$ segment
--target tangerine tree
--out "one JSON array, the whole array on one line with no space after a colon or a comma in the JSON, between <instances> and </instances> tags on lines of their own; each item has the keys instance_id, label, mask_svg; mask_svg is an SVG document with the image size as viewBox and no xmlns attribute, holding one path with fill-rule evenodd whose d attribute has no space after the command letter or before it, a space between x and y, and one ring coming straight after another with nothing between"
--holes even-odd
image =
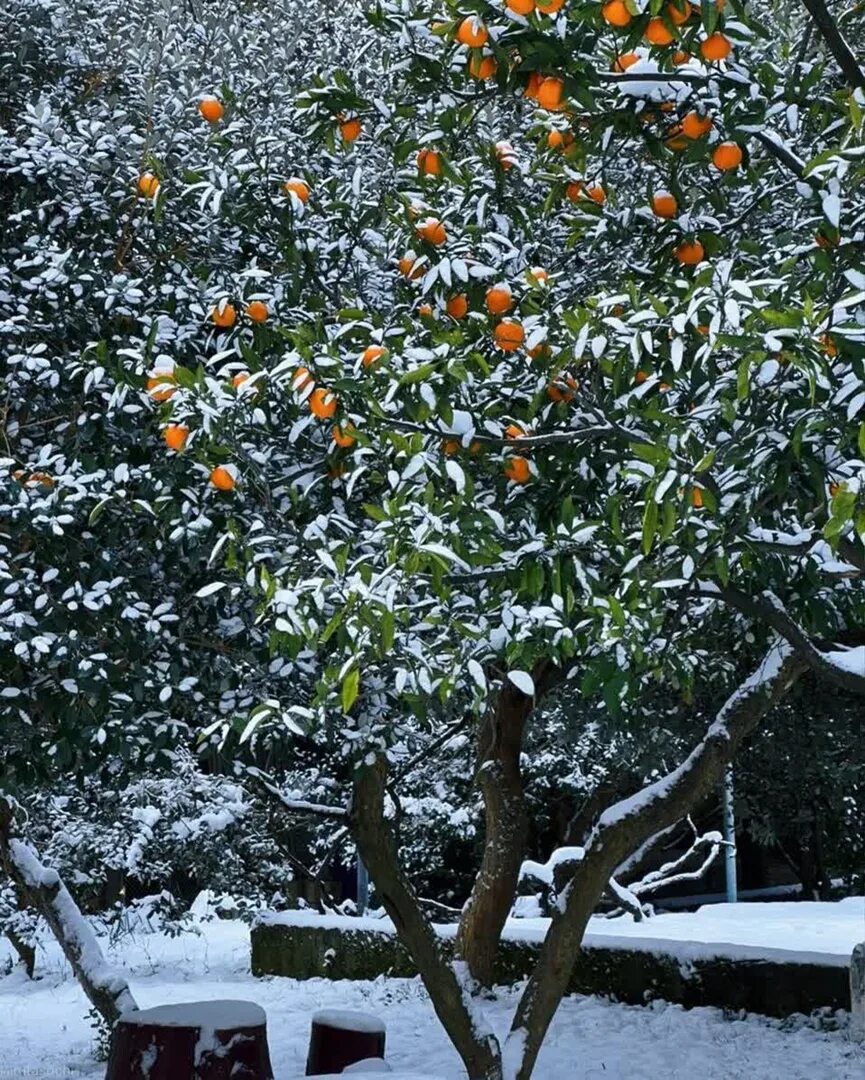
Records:
<instances>
[{"instance_id":1,"label":"tangerine tree","mask_svg":"<svg viewBox=\"0 0 865 1080\"><path fill-rule=\"evenodd\" d=\"M246 743L304 736L323 740L347 766L351 795L316 809L349 827L472 1080L529 1077L569 977L588 918L606 889L628 900L616 874L639 847L683 817L716 785L737 749L806 670L856 693L865 689L861 480L863 383L861 138L863 76L849 44L860 32L855 10L843 31L821 0L805 0L769 26L758 3L624 3L452 1L433 5L379 5L369 19L385 36L375 91L324 65L297 102L312 140L343 138L342 176L317 208L316 235L346 220L351 194L364 209L365 230L337 270L311 272L308 306L284 307L263 330L224 285L200 311L221 333L187 347L207 358L195 368L182 340L167 339L150 390L154 421L185 432L172 452L200 463L196 475L143 498L156 517L183 533L205 515L216 570L196 598L219 617L252 598L290 700L264 699L242 727ZM687 701L698 691L720 703L683 762L636 794L608 805L572 851L546 938L504 1040L484 1026L479 1007L519 878L528 825L522 758L528 725L544 723L546 703L577 694L632 722L666 729L653 690L661 684ZM404 870L394 829L402 762L433 754L456 731L472 732L485 816L484 851L449 962ZM293 282L310 244L295 232L272 280ZM232 746L231 724L218 718L202 732L202 745ZM213 212L230 218L237 196L230 187ZM250 375L231 387L211 370ZM297 185L285 197L316 212Z\"/></svg>"}]
</instances>

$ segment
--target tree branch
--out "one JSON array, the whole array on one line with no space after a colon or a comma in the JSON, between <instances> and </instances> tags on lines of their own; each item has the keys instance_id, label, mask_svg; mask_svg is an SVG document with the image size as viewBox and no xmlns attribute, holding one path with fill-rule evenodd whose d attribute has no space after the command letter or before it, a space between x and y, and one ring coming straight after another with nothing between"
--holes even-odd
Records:
<instances>
[{"instance_id":1,"label":"tree branch","mask_svg":"<svg viewBox=\"0 0 865 1080\"><path fill-rule=\"evenodd\" d=\"M350 818L352 831L360 853L369 870L376 892L418 968L435 1010L472 1077L500 1076L500 1050L494 1034L479 1031L464 994L465 990L454 968L444 958L437 936L400 864L392 831L386 819L384 806L387 778L387 761L380 755L372 765L362 764L356 769Z\"/></svg>"},{"instance_id":2,"label":"tree branch","mask_svg":"<svg viewBox=\"0 0 865 1080\"><path fill-rule=\"evenodd\" d=\"M776 595L767 590L755 598L731 586L722 587L712 582L697 582L695 591L697 595L720 600L756 621L762 622L781 636L799 655L814 672L846 690L865 695L865 667L860 674L835 663L828 652L820 648L795 621L788 613Z\"/></svg>"},{"instance_id":3,"label":"tree branch","mask_svg":"<svg viewBox=\"0 0 865 1080\"><path fill-rule=\"evenodd\" d=\"M112 1026L124 1012L138 1009L124 976L109 968L93 929L81 913L56 871L44 866L33 847L12 835L15 805L10 799L0 796L0 864L27 905L39 912L51 929L87 997L108 1024Z\"/></svg>"},{"instance_id":4,"label":"tree branch","mask_svg":"<svg viewBox=\"0 0 865 1080\"><path fill-rule=\"evenodd\" d=\"M503 1053L506 1060L512 1054L517 1061L516 1080L529 1080L541 1043L567 985L588 921L613 872L626 856L651 836L672 825L715 788L740 744L787 692L808 667L804 660L784 643L777 643L768 651L757 670L729 697L699 744L679 767L638 794L614 804L601 816L586 845L586 853L562 895L542 947L539 959L520 1000Z\"/></svg>"},{"instance_id":5,"label":"tree branch","mask_svg":"<svg viewBox=\"0 0 865 1080\"><path fill-rule=\"evenodd\" d=\"M275 802L282 808L298 814L303 814L327 818L340 821L347 821L347 813L345 809L311 802L304 800L291 799L283 794L268 775L256 767L252 766L246 766L243 771L252 781L255 786L269 799Z\"/></svg>"},{"instance_id":6,"label":"tree branch","mask_svg":"<svg viewBox=\"0 0 865 1080\"><path fill-rule=\"evenodd\" d=\"M865 74L826 6L824 0L802 0L803 5L808 11L832 54L835 58L849 84L854 88L865 89Z\"/></svg>"}]
</instances>

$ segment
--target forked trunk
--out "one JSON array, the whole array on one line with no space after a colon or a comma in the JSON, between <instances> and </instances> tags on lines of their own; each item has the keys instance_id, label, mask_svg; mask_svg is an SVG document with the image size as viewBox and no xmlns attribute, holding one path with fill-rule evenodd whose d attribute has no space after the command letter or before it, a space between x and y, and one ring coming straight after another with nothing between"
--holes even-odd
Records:
<instances>
[{"instance_id":1,"label":"forked trunk","mask_svg":"<svg viewBox=\"0 0 865 1080\"><path fill-rule=\"evenodd\" d=\"M356 770L350 821L352 832L375 887L377 896L393 922L400 939L412 956L438 1016L464 1063L470 1080L503 1080L499 1045L495 1036L482 1030L472 1010L471 999L452 964L445 958L438 938L400 865L393 834L385 815L384 805L387 764L385 759L380 758L372 765L363 764Z\"/></svg>"},{"instance_id":2,"label":"forked trunk","mask_svg":"<svg viewBox=\"0 0 865 1080\"><path fill-rule=\"evenodd\" d=\"M483 859L470 896L461 916L455 952L467 965L471 977L482 986L492 986L500 937L514 902L520 870L525 854L528 830L528 821L520 763L526 722L541 695L548 691L558 676L558 669L546 661L538 662L532 673L536 691L536 697L527 696L505 679L494 705L481 720L478 741L478 779L485 805L485 837Z\"/></svg>"}]
</instances>

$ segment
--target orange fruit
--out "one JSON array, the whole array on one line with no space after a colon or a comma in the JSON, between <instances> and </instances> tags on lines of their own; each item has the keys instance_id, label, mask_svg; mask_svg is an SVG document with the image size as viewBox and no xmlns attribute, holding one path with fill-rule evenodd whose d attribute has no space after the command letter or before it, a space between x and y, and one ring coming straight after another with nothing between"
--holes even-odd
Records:
<instances>
[{"instance_id":1,"label":"orange fruit","mask_svg":"<svg viewBox=\"0 0 865 1080\"><path fill-rule=\"evenodd\" d=\"M198 107L201 115L204 119L211 123L215 123L221 120L224 115L224 107L218 99L212 96L207 96L201 100Z\"/></svg>"},{"instance_id":2,"label":"orange fruit","mask_svg":"<svg viewBox=\"0 0 865 1080\"><path fill-rule=\"evenodd\" d=\"M316 418L323 420L331 418L336 414L338 403L336 396L328 389L324 387L319 387L312 392L307 402L310 410Z\"/></svg>"},{"instance_id":3,"label":"orange fruit","mask_svg":"<svg viewBox=\"0 0 865 1080\"><path fill-rule=\"evenodd\" d=\"M556 403L568 403L574 400L576 392L579 386L574 376L568 373L560 373L547 387L546 392L549 399Z\"/></svg>"},{"instance_id":4,"label":"orange fruit","mask_svg":"<svg viewBox=\"0 0 865 1080\"><path fill-rule=\"evenodd\" d=\"M517 424L510 424L505 429L504 434L506 439L518 439L526 436L526 430Z\"/></svg>"},{"instance_id":5,"label":"orange fruit","mask_svg":"<svg viewBox=\"0 0 865 1080\"><path fill-rule=\"evenodd\" d=\"M573 133L569 131L552 130L548 133L547 140L547 144L550 149L559 149L564 150L575 144L575 137Z\"/></svg>"},{"instance_id":6,"label":"orange fruit","mask_svg":"<svg viewBox=\"0 0 865 1080\"><path fill-rule=\"evenodd\" d=\"M253 300L245 308L245 315L254 323L259 324L266 322L269 314L267 304L258 300Z\"/></svg>"},{"instance_id":7,"label":"orange fruit","mask_svg":"<svg viewBox=\"0 0 865 1080\"><path fill-rule=\"evenodd\" d=\"M538 91L543 80L544 76L538 72L532 72L529 77L524 93L525 97L536 101L538 96Z\"/></svg>"},{"instance_id":8,"label":"orange fruit","mask_svg":"<svg viewBox=\"0 0 865 1080\"><path fill-rule=\"evenodd\" d=\"M231 471L227 468L222 466L217 466L212 471L210 475L210 482L213 487L222 492L228 492L234 489L236 482L235 478Z\"/></svg>"},{"instance_id":9,"label":"orange fruit","mask_svg":"<svg viewBox=\"0 0 865 1080\"><path fill-rule=\"evenodd\" d=\"M236 321L236 310L232 304L226 303L223 307L216 306L211 310L210 317L215 326L221 329L226 329L232 327Z\"/></svg>"},{"instance_id":10,"label":"orange fruit","mask_svg":"<svg viewBox=\"0 0 865 1080\"><path fill-rule=\"evenodd\" d=\"M702 492L700 488L693 488L691 492L691 500L693 507L697 509L702 508L704 504Z\"/></svg>"},{"instance_id":11,"label":"orange fruit","mask_svg":"<svg viewBox=\"0 0 865 1080\"><path fill-rule=\"evenodd\" d=\"M446 439L442 441L441 448L442 453L448 456L452 456L458 453L461 448L461 442L457 439Z\"/></svg>"},{"instance_id":12,"label":"orange fruit","mask_svg":"<svg viewBox=\"0 0 865 1080\"><path fill-rule=\"evenodd\" d=\"M657 216L666 219L670 219L676 216L678 209L677 199L671 193L664 191L660 191L653 194L651 205L653 213Z\"/></svg>"},{"instance_id":13,"label":"orange fruit","mask_svg":"<svg viewBox=\"0 0 865 1080\"><path fill-rule=\"evenodd\" d=\"M717 62L726 59L732 51L732 46L729 40L720 32L715 32L703 40L700 44L700 51L704 59L711 62Z\"/></svg>"},{"instance_id":14,"label":"orange fruit","mask_svg":"<svg viewBox=\"0 0 865 1080\"><path fill-rule=\"evenodd\" d=\"M715 167L721 171L730 171L736 169L741 163L743 159L743 153L741 148L734 142L723 142L716 147L712 154L712 161Z\"/></svg>"},{"instance_id":15,"label":"orange fruit","mask_svg":"<svg viewBox=\"0 0 865 1080\"><path fill-rule=\"evenodd\" d=\"M243 385L250 377L248 372L237 372L232 378L232 386L236 389Z\"/></svg>"},{"instance_id":16,"label":"orange fruit","mask_svg":"<svg viewBox=\"0 0 865 1080\"><path fill-rule=\"evenodd\" d=\"M551 348L547 343L543 342L528 350L528 355L532 360L545 359L551 356L552 352Z\"/></svg>"},{"instance_id":17,"label":"orange fruit","mask_svg":"<svg viewBox=\"0 0 865 1080\"><path fill-rule=\"evenodd\" d=\"M513 305L513 299L510 287L505 283L499 283L487 290L485 298L485 304L489 313L500 315L507 313Z\"/></svg>"},{"instance_id":18,"label":"orange fruit","mask_svg":"<svg viewBox=\"0 0 865 1080\"><path fill-rule=\"evenodd\" d=\"M670 149L674 151L680 151L684 150L688 147L689 141L684 134L680 124L675 124L669 131L665 140L665 145Z\"/></svg>"},{"instance_id":19,"label":"orange fruit","mask_svg":"<svg viewBox=\"0 0 865 1080\"><path fill-rule=\"evenodd\" d=\"M422 303L417 310L419 316L424 317L429 317L433 316L433 310L432 306L428 303Z\"/></svg>"},{"instance_id":20,"label":"orange fruit","mask_svg":"<svg viewBox=\"0 0 865 1080\"><path fill-rule=\"evenodd\" d=\"M415 280L424 274L423 265L419 263L414 253L408 253L398 261L398 269L404 276L410 280Z\"/></svg>"},{"instance_id":21,"label":"orange fruit","mask_svg":"<svg viewBox=\"0 0 865 1080\"><path fill-rule=\"evenodd\" d=\"M650 19L646 27L644 34L645 39L654 46L665 46L671 44L675 39L673 33L669 30L660 16L657 16Z\"/></svg>"},{"instance_id":22,"label":"orange fruit","mask_svg":"<svg viewBox=\"0 0 865 1080\"><path fill-rule=\"evenodd\" d=\"M585 187L585 194L597 204L602 205L605 203L606 195L603 187L599 184L593 184Z\"/></svg>"},{"instance_id":23,"label":"orange fruit","mask_svg":"<svg viewBox=\"0 0 865 1080\"><path fill-rule=\"evenodd\" d=\"M446 305L446 311L449 316L457 320L463 319L466 315L468 311L468 300L465 294L457 294L448 299Z\"/></svg>"},{"instance_id":24,"label":"orange fruit","mask_svg":"<svg viewBox=\"0 0 865 1080\"><path fill-rule=\"evenodd\" d=\"M496 159L503 171L507 171L511 169L516 162L516 153L512 144L506 141L499 141L494 147Z\"/></svg>"},{"instance_id":25,"label":"orange fruit","mask_svg":"<svg viewBox=\"0 0 865 1080\"><path fill-rule=\"evenodd\" d=\"M529 273L534 282L541 286L546 287L549 283L549 272L545 269L541 267L532 267L529 271Z\"/></svg>"},{"instance_id":26,"label":"orange fruit","mask_svg":"<svg viewBox=\"0 0 865 1080\"><path fill-rule=\"evenodd\" d=\"M462 21L457 29L456 38L459 43L471 48L481 48L487 43L489 36L487 29L478 16L467 16Z\"/></svg>"},{"instance_id":27,"label":"orange fruit","mask_svg":"<svg viewBox=\"0 0 865 1080\"><path fill-rule=\"evenodd\" d=\"M563 80L556 77L545 77L537 89L537 100L540 107L550 111L557 111L561 109L562 105L564 86Z\"/></svg>"},{"instance_id":28,"label":"orange fruit","mask_svg":"<svg viewBox=\"0 0 865 1080\"><path fill-rule=\"evenodd\" d=\"M341 136L346 143L350 143L355 141L361 133L362 127L362 123L359 117L352 117L354 118L341 119L339 125Z\"/></svg>"},{"instance_id":29,"label":"orange fruit","mask_svg":"<svg viewBox=\"0 0 865 1080\"><path fill-rule=\"evenodd\" d=\"M160 187L160 181L156 175L150 172L146 172L139 177L137 183L138 194L145 198L151 199L155 197Z\"/></svg>"},{"instance_id":30,"label":"orange fruit","mask_svg":"<svg viewBox=\"0 0 865 1080\"><path fill-rule=\"evenodd\" d=\"M497 63L495 57L491 55L485 55L481 57L474 56L470 58L468 65L468 72L471 77L479 80L484 81L494 76L497 70Z\"/></svg>"},{"instance_id":31,"label":"orange fruit","mask_svg":"<svg viewBox=\"0 0 865 1080\"><path fill-rule=\"evenodd\" d=\"M189 428L184 425L178 424L171 424L166 427L163 432L163 438L168 448L176 452L182 451L189 435Z\"/></svg>"},{"instance_id":32,"label":"orange fruit","mask_svg":"<svg viewBox=\"0 0 865 1080\"><path fill-rule=\"evenodd\" d=\"M335 425L332 430L332 438L335 444L341 448L348 448L355 444L356 440L350 432L354 431L353 425L349 424L344 427L339 425Z\"/></svg>"},{"instance_id":33,"label":"orange fruit","mask_svg":"<svg viewBox=\"0 0 865 1080\"><path fill-rule=\"evenodd\" d=\"M429 149L421 149L417 155L417 167L419 172L423 175L432 175L439 176L442 172L442 167L441 156L437 151Z\"/></svg>"},{"instance_id":34,"label":"orange fruit","mask_svg":"<svg viewBox=\"0 0 865 1080\"><path fill-rule=\"evenodd\" d=\"M672 62L675 66L680 66L687 63L690 59L690 55L684 50L678 49L673 53Z\"/></svg>"},{"instance_id":35,"label":"orange fruit","mask_svg":"<svg viewBox=\"0 0 865 1080\"><path fill-rule=\"evenodd\" d=\"M830 497L834 499L839 493L842 489L842 485L836 482L834 482L829 485L829 491Z\"/></svg>"},{"instance_id":36,"label":"orange fruit","mask_svg":"<svg viewBox=\"0 0 865 1080\"><path fill-rule=\"evenodd\" d=\"M611 70L615 72L624 72L640 60L639 55L633 52L624 54L616 58L611 66Z\"/></svg>"},{"instance_id":37,"label":"orange fruit","mask_svg":"<svg viewBox=\"0 0 865 1080\"><path fill-rule=\"evenodd\" d=\"M296 392L301 393L310 387L314 386L314 380L309 370L305 367L300 366L295 371L292 380L292 387Z\"/></svg>"},{"instance_id":38,"label":"orange fruit","mask_svg":"<svg viewBox=\"0 0 865 1080\"><path fill-rule=\"evenodd\" d=\"M288 195L294 194L303 204L307 204L310 193L308 185L301 179L293 177L286 181L283 186L284 192Z\"/></svg>"},{"instance_id":39,"label":"orange fruit","mask_svg":"<svg viewBox=\"0 0 865 1080\"><path fill-rule=\"evenodd\" d=\"M525 484L529 479L531 474L528 460L520 456L515 456L508 459L504 467L504 474L508 480L510 480L519 485Z\"/></svg>"},{"instance_id":40,"label":"orange fruit","mask_svg":"<svg viewBox=\"0 0 865 1080\"><path fill-rule=\"evenodd\" d=\"M564 6L565 0L536 0L537 9L547 15L551 15L556 13Z\"/></svg>"},{"instance_id":41,"label":"orange fruit","mask_svg":"<svg viewBox=\"0 0 865 1080\"><path fill-rule=\"evenodd\" d=\"M531 13L535 8L535 0L506 0L506 5L508 9L518 15L525 16Z\"/></svg>"},{"instance_id":42,"label":"orange fruit","mask_svg":"<svg viewBox=\"0 0 865 1080\"><path fill-rule=\"evenodd\" d=\"M29 487L36 485L41 485L52 489L55 485L55 479L45 472L35 471L27 475L24 469L18 469L12 472L12 478L22 485Z\"/></svg>"},{"instance_id":43,"label":"orange fruit","mask_svg":"<svg viewBox=\"0 0 865 1080\"><path fill-rule=\"evenodd\" d=\"M669 20L674 26L682 26L690 17L693 10L689 0L674 0L674 2L668 3L666 13Z\"/></svg>"},{"instance_id":44,"label":"orange fruit","mask_svg":"<svg viewBox=\"0 0 865 1080\"><path fill-rule=\"evenodd\" d=\"M494 340L497 347L504 352L515 352L522 344L525 337L525 332L521 323L515 320L504 320L495 327L494 334Z\"/></svg>"},{"instance_id":45,"label":"orange fruit","mask_svg":"<svg viewBox=\"0 0 865 1080\"><path fill-rule=\"evenodd\" d=\"M674 250L674 256L681 265L696 265L703 260L705 253L704 247L700 241L695 239L682 241Z\"/></svg>"},{"instance_id":46,"label":"orange fruit","mask_svg":"<svg viewBox=\"0 0 865 1080\"><path fill-rule=\"evenodd\" d=\"M173 373L169 372L160 372L148 378L146 388L152 400L156 402L163 402L170 399L176 391L176 379Z\"/></svg>"},{"instance_id":47,"label":"orange fruit","mask_svg":"<svg viewBox=\"0 0 865 1080\"><path fill-rule=\"evenodd\" d=\"M824 334L820 339L822 349L831 359L838 355L838 348L834 340L830 334Z\"/></svg>"},{"instance_id":48,"label":"orange fruit","mask_svg":"<svg viewBox=\"0 0 865 1080\"><path fill-rule=\"evenodd\" d=\"M439 220L435 218L428 218L418 226L417 231L418 235L425 241L433 246L440 246L446 242L447 236L446 230L444 224Z\"/></svg>"},{"instance_id":49,"label":"orange fruit","mask_svg":"<svg viewBox=\"0 0 865 1080\"><path fill-rule=\"evenodd\" d=\"M632 20L632 15L625 4L624 0L609 0L603 6L601 10L602 17L608 24L617 28L624 28L628 26Z\"/></svg>"},{"instance_id":50,"label":"orange fruit","mask_svg":"<svg viewBox=\"0 0 865 1080\"><path fill-rule=\"evenodd\" d=\"M381 358L387 354L387 349L379 345L370 345L365 350L362 355L361 361L364 368L371 368Z\"/></svg>"},{"instance_id":51,"label":"orange fruit","mask_svg":"<svg viewBox=\"0 0 865 1080\"><path fill-rule=\"evenodd\" d=\"M565 191L566 197L571 201L575 203L578 202L583 192L583 183L580 181L572 181L567 184Z\"/></svg>"},{"instance_id":52,"label":"orange fruit","mask_svg":"<svg viewBox=\"0 0 865 1080\"><path fill-rule=\"evenodd\" d=\"M681 125L682 132L688 139L695 140L700 138L707 134L712 128L713 124L712 119L708 116L702 116L695 111L690 111L683 119Z\"/></svg>"},{"instance_id":53,"label":"orange fruit","mask_svg":"<svg viewBox=\"0 0 865 1080\"><path fill-rule=\"evenodd\" d=\"M648 373L642 370L638 370L635 375L634 381L638 386L646 382L649 376Z\"/></svg>"}]
</instances>

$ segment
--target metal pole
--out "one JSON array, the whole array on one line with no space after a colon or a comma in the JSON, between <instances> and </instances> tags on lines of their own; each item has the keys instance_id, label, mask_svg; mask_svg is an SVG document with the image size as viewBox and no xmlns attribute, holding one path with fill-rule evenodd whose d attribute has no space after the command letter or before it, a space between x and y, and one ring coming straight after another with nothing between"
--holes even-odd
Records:
<instances>
[{"instance_id":1,"label":"metal pole","mask_svg":"<svg viewBox=\"0 0 865 1080\"><path fill-rule=\"evenodd\" d=\"M369 878L367 869L358 852L357 857L356 877L357 907L358 914L362 916L366 913L368 907L369 897Z\"/></svg>"},{"instance_id":2,"label":"metal pole","mask_svg":"<svg viewBox=\"0 0 865 1080\"><path fill-rule=\"evenodd\" d=\"M734 787L734 776L732 766L728 766L724 778L722 789L723 827L723 836L726 843L725 852L725 864L726 898L728 903L737 903L737 878L735 834Z\"/></svg>"}]
</instances>

